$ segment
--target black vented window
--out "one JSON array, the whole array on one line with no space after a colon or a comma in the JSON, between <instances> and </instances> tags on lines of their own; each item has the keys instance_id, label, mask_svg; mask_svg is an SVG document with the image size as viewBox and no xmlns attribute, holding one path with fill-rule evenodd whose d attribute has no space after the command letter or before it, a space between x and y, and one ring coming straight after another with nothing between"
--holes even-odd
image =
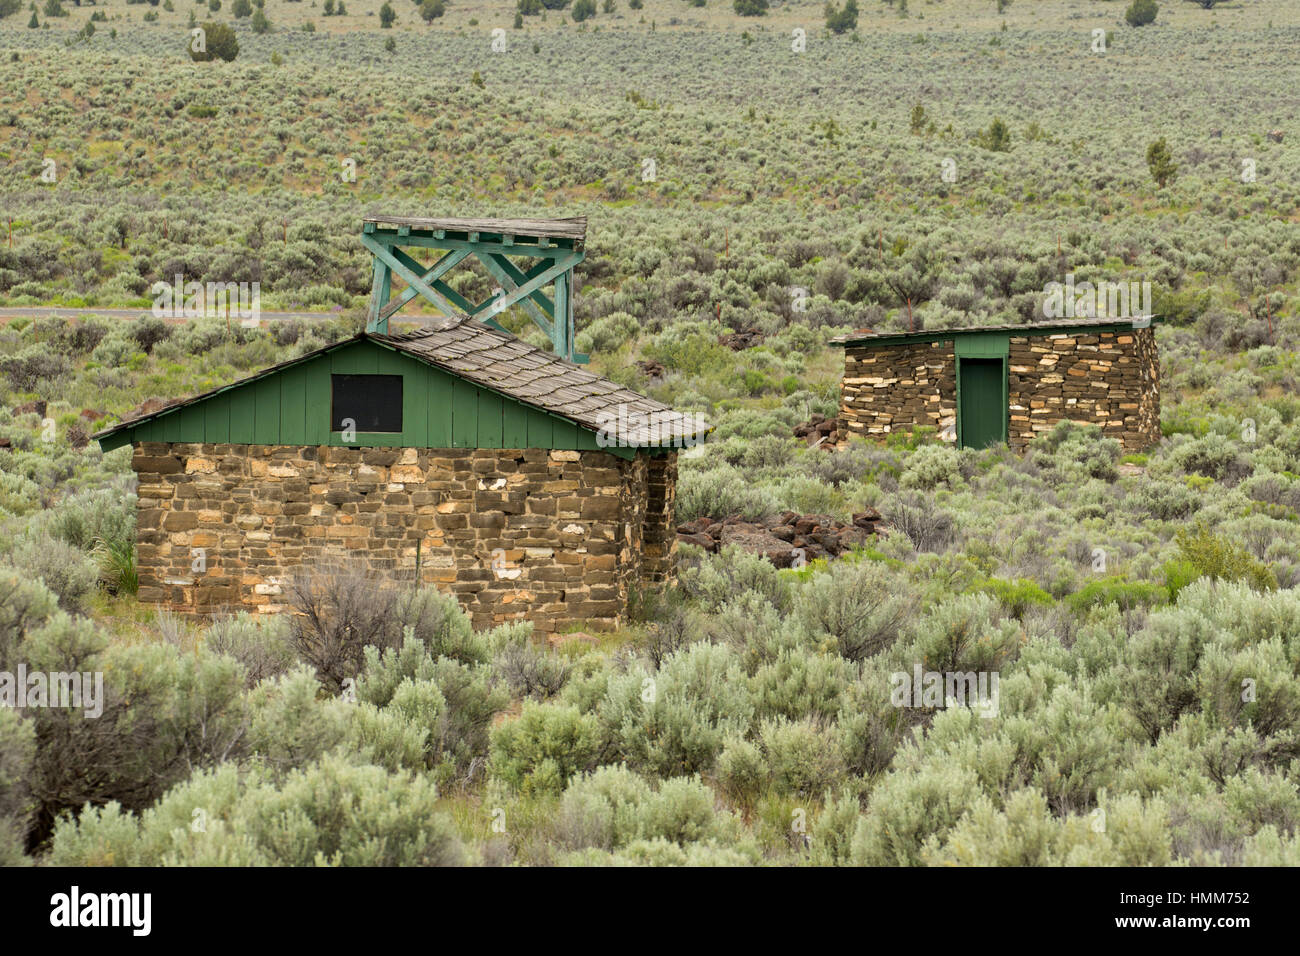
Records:
<instances>
[{"instance_id":1,"label":"black vented window","mask_svg":"<svg viewBox=\"0 0 1300 956\"><path fill-rule=\"evenodd\" d=\"M333 374L332 379L331 431L344 431L351 425L357 432L402 432L403 389L401 375L355 374Z\"/></svg>"}]
</instances>

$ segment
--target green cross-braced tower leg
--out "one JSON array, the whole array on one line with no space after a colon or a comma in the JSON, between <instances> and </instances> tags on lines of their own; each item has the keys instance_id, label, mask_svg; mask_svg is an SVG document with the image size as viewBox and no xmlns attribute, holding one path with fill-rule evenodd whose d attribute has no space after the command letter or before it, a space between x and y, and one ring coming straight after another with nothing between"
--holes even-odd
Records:
<instances>
[{"instance_id":1,"label":"green cross-braced tower leg","mask_svg":"<svg viewBox=\"0 0 1300 956\"><path fill-rule=\"evenodd\" d=\"M500 329L494 317L510 305L519 305L547 335L556 354L576 363L588 362L588 356L575 352L573 305L573 269L585 256L586 217L551 220L432 219L422 218L370 216L364 219L362 242L372 252L374 276L366 330L386 334L390 317L418 295L449 316L466 314ZM500 287L492 297L475 305L442 281L446 273L470 256L475 256ZM444 254L430 267L425 267L403 248L444 249ZM406 288L394 297L391 288L394 273L406 283ZM543 290L546 285L554 286L550 297ZM525 263L512 262L512 257L528 259Z\"/></svg>"}]
</instances>

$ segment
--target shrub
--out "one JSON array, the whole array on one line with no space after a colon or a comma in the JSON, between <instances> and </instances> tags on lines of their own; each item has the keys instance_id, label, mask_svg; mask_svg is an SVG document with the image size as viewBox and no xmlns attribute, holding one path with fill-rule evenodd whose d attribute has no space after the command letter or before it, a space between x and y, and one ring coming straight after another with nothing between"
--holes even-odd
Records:
<instances>
[{"instance_id":1,"label":"shrub","mask_svg":"<svg viewBox=\"0 0 1300 956\"><path fill-rule=\"evenodd\" d=\"M1022 578L1012 581L995 578L990 578L976 586L979 590L994 596L1010 614L1022 621L1032 606L1050 606L1054 603L1052 597L1032 580Z\"/></svg>"},{"instance_id":2,"label":"shrub","mask_svg":"<svg viewBox=\"0 0 1300 956\"><path fill-rule=\"evenodd\" d=\"M872 793L867 813L858 821L851 845L850 858L854 866L916 866L922 863L922 846L932 837L944 838L974 803L981 792L978 777L968 768L953 764L927 765L916 771L900 771L885 777Z\"/></svg>"},{"instance_id":3,"label":"shrub","mask_svg":"<svg viewBox=\"0 0 1300 956\"><path fill-rule=\"evenodd\" d=\"M136 822L124 817L116 805L82 814L80 821L61 820L50 856L58 865L99 865L116 862L136 865L415 866L447 866L464 864L468 857L448 816L437 811L437 790L424 778L351 763L335 755L294 772L278 783L256 772L243 774L232 764L201 774L174 790Z\"/></svg>"},{"instance_id":4,"label":"shrub","mask_svg":"<svg viewBox=\"0 0 1300 956\"><path fill-rule=\"evenodd\" d=\"M205 635L205 646L214 653L225 655L238 661L245 670L247 686L252 688L264 680L284 675L296 661L290 638L289 622L282 616L255 616L242 612L237 615L216 618Z\"/></svg>"},{"instance_id":5,"label":"shrub","mask_svg":"<svg viewBox=\"0 0 1300 956\"><path fill-rule=\"evenodd\" d=\"M308 666L298 666L283 674L263 680L248 696L249 723L247 737L249 750L276 774L307 765L343 742L347 735L351 707L338 698L323 700L318 697L320 685Z\"/></svg>"},{"instance_id":6,"label":"shrub","mask_svg":"<svg viewBox=\"0 0 1300 956\"><path fill-rule=\"evenodd\" d=\"M505 681L513 696L546 700L559 694L568 678L570 668L568 661L549 649L535 647L526 641L509 645L498 654L494 662L494 671Z\"/></svg>"},{"instance_id":7,"label":"shrub","mask_svg":"<svg viewBox=\"0 0 1300 956\"><path fill-rule=\"evenodd\" d=\"M853 662L859 662L887 648L897 640L900 631L915 609L915 599L888 568L876 562L861 561L854 563L838 562L825 573L814 575L811 581L797 593L794 616L810 639L816 642L825 642L842 657Z\"/></svg>"},{"instance_id":8,"label":"shrub","mask_svg":"<svg viewBox=\"0 0 1300 956\"><path fill-rule=\"evenodd\" d=\"M37 759L30 785L38 806L35 831L36 841L44 840L60 812L78 810L87 802L99 805L115 800L129 810L142 810L196 768L211 766L227 758L240 756L245 730L242 671L235 661L206 653L184 653L167 644L109 645L89 621L57 615L27 638L22 652L31 670L103 673L103 692L99 717L87 717L85 708L40 708L34 714L38 744Z\"/></svg>"},{"instance_id":9,"label":"shrub","mask_svg":"<svg viewBox=\"0 0 1300 956\"><path fill-rule=\"evenodd\" d=\"M230 63L239 55L239 46L234 29L225 24L206 21L199 26L203 31L203 50L196 50L194 40L187 35L187 45L191 59L195 61L212 61L219 59ZM214 10L219 9L219 0L209 0L209 4L216 1L218 5Z\"/></svg>"},{"instance_id":10,"label":"shrub","mask_svg":"<svg viewBox=\"0 0 1300 956\"><path fill-rule=\"evenodd\" d=\"M1159 8L1155 0L1134 0L1125 11L1125 20L1130 26L1137 27L1148 25L1155 21Z\"/></svg>"},{"instance_id":11,"label":"shrub","mask_svg":"<svg viewBox=\"0 0 1300 956\"><path fill-rule=\"evenodd\" d=\"M445 703L436 723L429 727L428 748L431 762L442 779L456 778L467 781L487 760L489 749L489 730L494 716L505 708L509 701L508 692L500 687L488 667L466 664L447 658L433 658L417 639L410 638L398 649L381 650L373 646L366 648L364 672L357 686L358 700L380 707L388 707L405 681L431 681L438 689Z\"/></svg>"},{"instance_id":12,"label":"shrub","mask_svg":"<svg viewBox=\"0 0 1300 956\"><path fill-rule=\"evenodd\" d=\"M723 792L734 804L749 812L767 789L769 774L763 753L757 745L738 736L727 741L718 758L716 769L717 781Z\"/></svg>"},{"instance_id":13,"label":"shrub","mask_svg":"<svg viewBox=\"0 0 1300 956\"><path fill-rule=\"evenodd\" d=\"M1256 590L1267 591L1277 589L1277 581L1273 571L1242 548L1212 533L1203 522L1198 522L1193 529L1180 529L1176 536L1181 559L1202 575L1214 580L1243 581Z\"/></svg>"},{"instance_id":14,"label":"shrub","mask_svg":"<svg viewBox=\"0 0 1300 956\"><path fill-rule=\"evenodd\" d=\"M337 693L345 679L357 677L367 646L394 647L401 641L392 628L398 596L392 589L380 585L359 567L325 567L317 569L300 568L291 577L286 594L288 602L296 613L290 618L290 637L297 655L316 668L317 676L331 693Z\"/></svg>"},{"instance_id":15,"label":"shrub","mask_svg":"<svg viewBox=\"0 0 1300 956\"><path fill-rule=\"evenodd\" d=\"M1078 591L1068 596L1065 600L1076 613L1085 613L1088 609L1107 604L1114 604L1122 611L1130 611L1139 607L1149 607L1167 601L1171 591L1154 583L1143 581L1130 581L1121 576L1112 576L1091 581Z\"/></svg>"},{"instance_id":16,"label":"shrub","mask_svg":"<svg viewBox=\"0 0 1300 956\"><path fill-rule=\"evenodd\" d=\"M40 384L55 381L67 375L71 368L71 364L66 357L43 345L32 345L15 354L0 357L0 372L14 391L29 392L35 390Z\"/></svg>"},{"instance_id":17,"label":"shrub","mask_svg":"<svg viewBox=\"0 0 1300 956\"><path fill-rule=\"evenodd\" d=\"M941 486L955 487L960 483L959 454L956 448L943 444L927 444L913 452L904 459L904 468L899 480L900 486L906 488L917 488L929 491Z\"/></svg>"},{"instance_id":18,"label":"shrub","mask_svg":"<svg viewBox=\"0 0 1300 956\"><path fill-rule=\"evenodd\" d=\"M614 312L593 321L577 334L577 346L579 350L588 353L608 352L616 350L639 332L640 325L632 316L624 312Z\"/></svg>"},{"instance_id":19,"label":"shrub","mask_svg":"<svg viewBox=\"0 0 1300 956\"><path fill-rule=\"evenodd\" d=\"M845 0L843 7L839 8L828 0L825 9L825 21L827 29L838 35L857 29L858 11L856 0Z\"/></svg>"},{"instance_id":20,"label":"shrub","mask_svg":"<svg viewBox=\"0 0 1300 956\"><path fill-rule=\"evenodd\" d=\"M421 642L431 656L449 658L467 664L484 664L490 659L490 652L484 641L473 633L470 619L464 612L455 596L430 587L404 588L396 594L393 609L393 623L382 646L398 646L402 640L413 637Z\"/></svg>"},{"instance_id":21,"label":"shrub","mask_svg":"<svg viewBox=\"0 0 1300 956\"><path fill-rule=\"evenodd\" d=\"M43 535L37 535L18 542L9 558L13 566L34 580L38 580L56 594L61 607L72 612L83 610L88 597L94 589L99 578L99 567L92 558L75 547L62 541Z\"/></svg>"},{"instance_id":22,"label":"shrub","mask_svg":"<svg viewBox=\"0 0 1300 956\"><path fill-rule=\"evenodd\" d=\"M654 676L636 670L610 677L607 694L597 711L602 731L616 755L634 769L663 777L710 772L727 738L747 731L753 712L752 697L736 658L727 647L697 643L671 656Z\"/></svg>"},{"instance_id":23,"label":"shrub","mask_svg":"<svg viewBox=\"0 0 1300 956\"><path fill-rule=\"evenodd\" d=\"M700 517L724 518L735 515L747 520L758 521L779 511L779 504L772 492L746 481L742 473L727 465L706 470L698 469L683 470L678 481L676 511L678 520L685 522Z\"/></svg>"},{"instance_id":24,"label":"shrub","mask_svg":"<svg viewBox=\"0 0 1300 956\"><path fill-rule=\"evenodd\" d=\"M918 552L943 552L955 539L955 527L953 515L937 506L932 497L914 492L897 494L881 508L882 515L888 524L902 533Z\"/></svg>"},{"instance_id":25,"label":"shrub","mask_svg":"<svg viewBox=\"0 0 1300 956\"><path fill-rule=\"evenodd\" d=\"M838 788L844 771L837 740L833 732L810 720L792 721L782 717L762 722L759 735L772 787L777 794L805 799L819 796L828 790Z\"/></svg>"},{"instance_id":26,"label":"shrub","mask_svg":"<svg viewBox=\"0 0 1300 956\"><path fill-rule=\"evenodd\" d=\"M768 0L734 0L733 5L736 13L742 16L764 16L768 10L769 5Z\"/></svg>"},{"instance_id":27,"label":"shrub","mask_svg":"<svg viewBox=\"0 0 1300 956\"><path fill-rule=\"evenodd\" d=\"M8 852L4 849L7 840L17 841L26 835L33 804L28 784L35 758L36 730L34 723L21 718L16 710L6 707L0 709L0 859Z\"/></svg>"},{"instance_id":28,"label":"shrub","mask_svg":"<svg viewBox=\"0 0 1300 956\"><path fill-rule=\"evenodd\" d=\"M528 792L560 792L574 775L589 768L595 757L599 741L598 724L593 716L583 714L571 706L526 702L519 718L500 724L491 734L491 767L493 774L514 788Z\"/></svg>"},{"instance_id":29,"label":"shrub","mask_svg":"<svg viewBox=\"0 0 1300 956\"><path fill-rule=\"evenodd\" d=\"M762 597L780 611L790 608L791 594L789 580L763 556L746 552L735 546L726 546L716 555L710 555L696 567L683 569L682 588L689 596L699 599L708 609L715 609L748 591Z\"/></svg>"},{"instance_id":30,"label":"shrub","mask_svg":"<svg viewBox=\"0 0 1300 956\"><path fill-rule=\"evenodd\" d=\"M1149 144L1146 155L1147 162L1152 176L1158 187L1162 188L1176 178L1179 167L1173 161L1173 154L1162 136ZM1135 0L1131 10L1143 4L1147 9L1155 9L1154 0Z\"/></svg>"},{"instance_id":31,"label":"shrub","mask_svg":"<svg viewBox=\"0 0 1300 956\"><path fill-rule=\"evenodd\" d=\"M842 660L830 655L809 653L802 649L787 648L779 652L775 659L758 668L752 679L752 684L756 715L762 717L783 717L795 720L807 717L820 722L831 722L842 705L842 695L853 670Z\"/></svg>"}]
</instances>

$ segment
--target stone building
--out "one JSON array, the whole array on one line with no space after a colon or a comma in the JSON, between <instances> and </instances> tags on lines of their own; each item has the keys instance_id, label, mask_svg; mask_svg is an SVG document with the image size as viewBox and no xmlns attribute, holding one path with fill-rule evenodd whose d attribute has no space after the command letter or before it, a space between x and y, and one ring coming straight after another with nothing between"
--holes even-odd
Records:
<instances>
[{"instance_id":1,"label":"stone building","mask_svg":"<svg viewBox=\"0 0 1300 956\"><path fill-rule=\"evenodd\" d=\"M1077 319L1018 326L932 330L900 334L851 334L832 341L844 346L846 353L837 439L857 436L878 438L919 425L935 426L942 438L967 448L1003 442L1021 452L1032 438L1064 419L1100 427L1103 433L1119 440L1126 451L1141 450L1160 441L1159 366L1153 327L1147 322Z\"/></svg>"},{"instance_id":2,"label":"stone building","mask_svg":"<svg viewBox=\"0 0 1300 956\"><path fill-rule=\"evenodd\" d=\"M283 609L286 578L299 567L324 567L351 558L393 580L419 580L455 594L477 628L527 618L543 633L577 622L589 628L615 627L624 616L631 591L667 581L674 574L676 449L704 439L708 426L479 321L464 317L402 335L369 331L95 435L105 451L130 444L139 484L137 552L140 600L184 612Z\"/></svg>"}]
</instances>

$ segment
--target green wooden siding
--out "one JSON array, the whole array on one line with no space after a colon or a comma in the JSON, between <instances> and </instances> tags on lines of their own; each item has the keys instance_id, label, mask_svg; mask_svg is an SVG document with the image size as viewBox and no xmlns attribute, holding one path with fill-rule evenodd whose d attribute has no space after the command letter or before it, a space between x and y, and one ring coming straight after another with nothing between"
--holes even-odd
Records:
<instances>
[{"instance_id":1,"label":"green wooden siding","mask_svg":"<svg viewBox=\"0 0 1300 956\"><path fill-rule=\"evenodd\" d=\"M286 445L344 445L341 432L330 432L332 374L383 374L403 376L403 430L399 433L358 433L349 445L375 447L600 449L595 432L563 418L526 405L376 343L359 342L325 353L301 364L280 369L105 437L100 443L105 451L138 441ZM635 449L607 448L609 452L629 459Z\"/></svg>"}]
</instances>

